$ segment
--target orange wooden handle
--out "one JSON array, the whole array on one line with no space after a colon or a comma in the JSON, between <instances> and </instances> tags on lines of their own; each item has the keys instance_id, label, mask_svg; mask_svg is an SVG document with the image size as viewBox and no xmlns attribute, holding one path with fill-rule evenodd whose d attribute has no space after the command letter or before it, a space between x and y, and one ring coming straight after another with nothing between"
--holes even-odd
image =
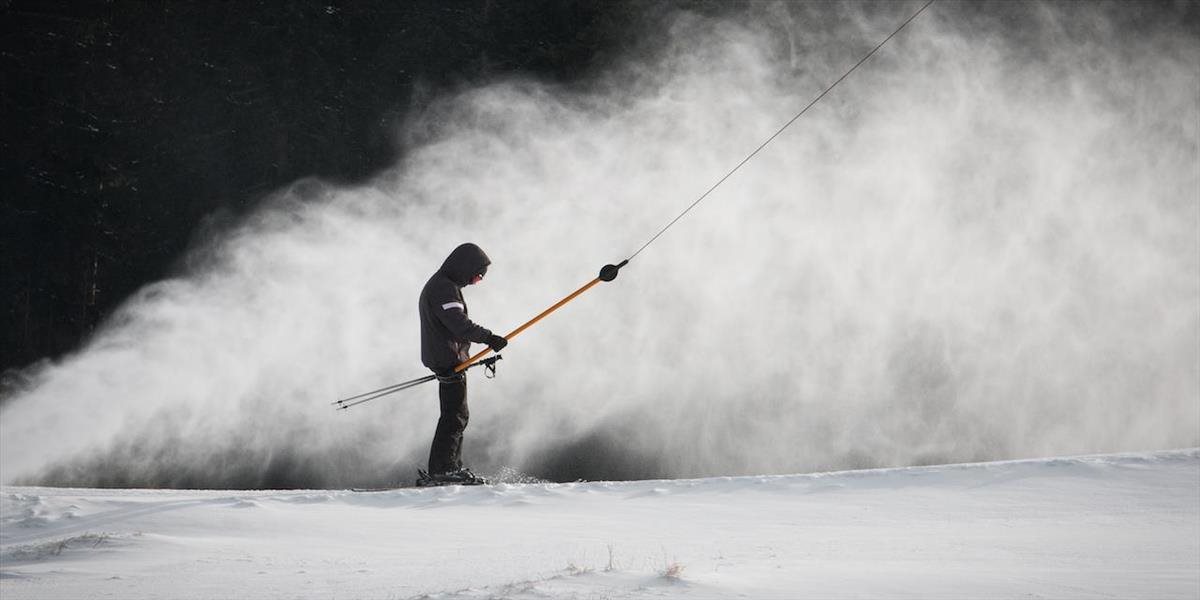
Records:
<instances>
[{"instance_id":1,"label":"orange wooden handle","mask_svg":"<svg viewBox=\"0 0 1200 600\"><path fill-rule=\"evenodd\" d=\"M530 320L503 337L509 341L545 317L585 292L603 280L597 277ZM489 346L456 367L453 372L457 373L462 371L484 357L492 351Z\"/></svg>"}]
</instances>

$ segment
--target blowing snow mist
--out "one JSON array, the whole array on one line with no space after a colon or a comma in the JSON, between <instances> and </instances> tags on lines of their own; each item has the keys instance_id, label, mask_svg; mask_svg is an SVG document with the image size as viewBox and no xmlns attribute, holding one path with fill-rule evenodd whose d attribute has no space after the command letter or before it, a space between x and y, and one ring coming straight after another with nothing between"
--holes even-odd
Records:
<instances>
[{"instance_id":1,"label":"blowing snow mist","mask_svg":"<svg viewBox=\"0 0 1200 600\"><path fill-rule=\"evenodd\" d=\"M1127 5L969 5L936 4L620 273L512 341L495 381L472 376L465 462L484 474L505 466L552 479L673 477L917 464L1200 445L1200 38L1170 15L1146 17ZM426 374L420 366L416 302L421 286L456 244L476 241L494 260L486 281L465 291L474 321L504 334L636 249L894 28L916 5L794 5L783 2L717 18L682 12L657 17L661 42L582 88L508 79L441 99L413 118L403 133L414 145L401 164L365 186L347 189L307 180L275 193L254 216L191 255L186 275L145 287L77 354L23 373L29 383L0 407L0 480L14 482L93 486L278 487L381 485L409 479L425 459L438 413L433 384L337 413L329 403L338 398Z\"/></svg>"}]
</instances>

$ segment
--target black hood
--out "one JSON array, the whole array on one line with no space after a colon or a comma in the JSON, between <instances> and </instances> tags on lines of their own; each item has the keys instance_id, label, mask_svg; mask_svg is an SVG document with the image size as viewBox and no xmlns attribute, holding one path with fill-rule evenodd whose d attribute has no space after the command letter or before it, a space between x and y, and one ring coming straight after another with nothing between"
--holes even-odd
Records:
<instances>
[{"instance_id":1,"label":"black hood","mask_svg":"<svg viewBox=\"0 0 1200 600\"><path fill-rule=\"evenodd\" d=\"M444 262L439 271L448 277L458 286L466 286L476 274L484 274L491 261L481 248L472 243L464 243L454 249Z\"/></svg>"}]
</instances>

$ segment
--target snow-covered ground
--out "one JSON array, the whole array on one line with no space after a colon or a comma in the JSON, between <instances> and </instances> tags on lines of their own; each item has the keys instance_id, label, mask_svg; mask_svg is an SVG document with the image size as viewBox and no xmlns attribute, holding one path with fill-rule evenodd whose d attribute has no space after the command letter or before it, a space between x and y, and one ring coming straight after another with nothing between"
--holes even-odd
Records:
<instances>
[{"instance_id":1,"label":"snow-covered ground","mask_svg":"<svg viewBox=\"0 0 1200 600\"><path fill-rule=\"evenodd\" d=\"M4 598L603 598L882 598L1200 598L1200 449L1178 451L818 474L613 483L535 484L364 492L341 491L201 491L3 488L0 509L0 595Z\"/></svg>"}]
</instances>

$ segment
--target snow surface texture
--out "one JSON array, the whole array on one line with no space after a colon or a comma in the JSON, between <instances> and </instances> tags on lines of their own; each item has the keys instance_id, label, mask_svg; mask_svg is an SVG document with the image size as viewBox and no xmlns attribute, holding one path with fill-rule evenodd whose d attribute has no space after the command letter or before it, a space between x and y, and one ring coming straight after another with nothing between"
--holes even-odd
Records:
<instances>
[{"instance_id":1,"label":"snow surface texture","mask_svg":"<svg viewBox=\"0 0 1200 600\"><path fill-rule=\"evenodd\" d=\"M1143 3L944 3L934 5L623 271L511 342L495 381L473 377L465 461L482 473L507 465L546 479L638 479L791 473L1200 446L1200 39L1169 13L1145 24ZM584 85L568 88L524 80L497 81L431 102L399 134L406 147L403 163L358 189L307 180L279 192L254 215L202 242L175 278L146 287L75 355L31 369L0 407L0 483L92 487L317 488L382 486L424 465L437 415L436 391L427 386L334 414L331 400L427 374L420 365L415 301L424 282L459 242L477 241L495 261L485 282L466 291L474 319L503 333L511 330L629 254L911 14L919 2L888 3L757 3L719 19L678 11L654 22L656 43Z\"/></svg>"},{"instance_id":2,"label":"snow surface texture","mask_svg":"<svg viewBox=\"0 0 1200 600\"><path fill-rule=\"evenodd\" d=\"M5 600L44 598L740 598L1196 598L1200 593L1200 449L1180 451L798 475L610 483L534 484L383 491L156 491L4 487L0 514L0 591Z\"/></svg>"}]
</instances>

